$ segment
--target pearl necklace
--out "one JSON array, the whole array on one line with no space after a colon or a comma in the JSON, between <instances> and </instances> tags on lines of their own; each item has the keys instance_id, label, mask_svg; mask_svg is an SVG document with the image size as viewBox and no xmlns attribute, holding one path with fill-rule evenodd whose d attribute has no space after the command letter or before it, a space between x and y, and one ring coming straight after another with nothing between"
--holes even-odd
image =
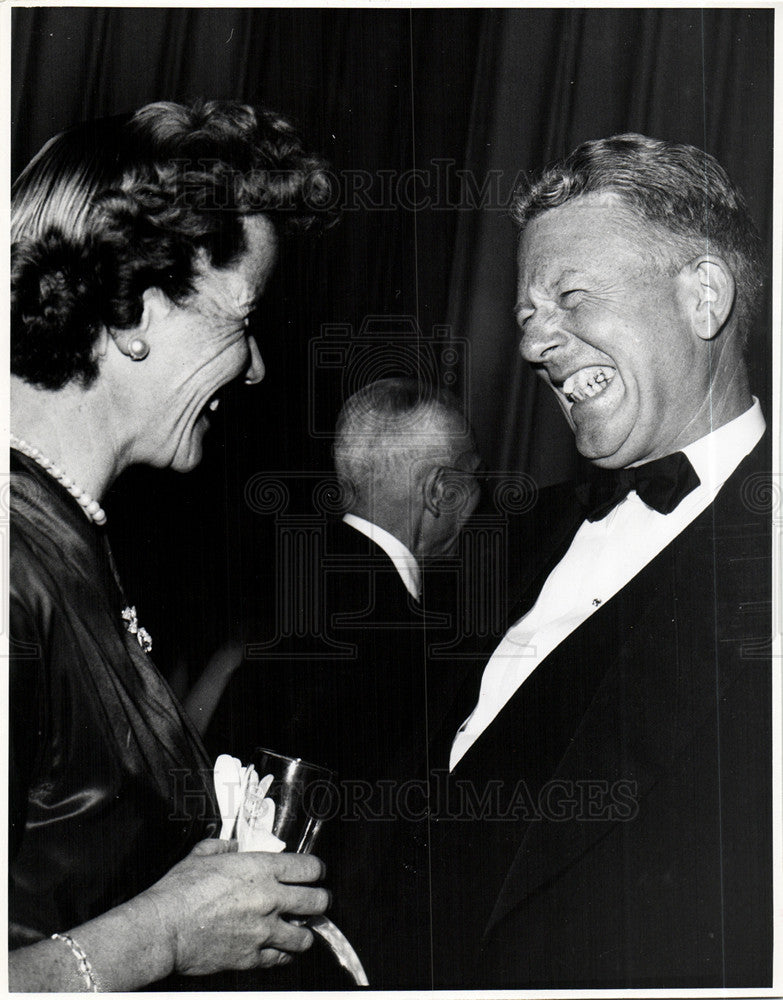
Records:
<instances>
[{"instance_id":1,"label":"pearl necklace","mask_svg":"<svg viewBox=\"0 0 783 1000\"><path fill-rule=\"evenodd\" d=\"M107 519L105 513L98 502L92 498L90 494L83 490L61 469L50 459L41 453L39 449L29 444L24 440L10 434L10 446L32 459L50 475L64 486L79 505L89 520L99 525L105 524Z\"/></svg>"}]
</instances>

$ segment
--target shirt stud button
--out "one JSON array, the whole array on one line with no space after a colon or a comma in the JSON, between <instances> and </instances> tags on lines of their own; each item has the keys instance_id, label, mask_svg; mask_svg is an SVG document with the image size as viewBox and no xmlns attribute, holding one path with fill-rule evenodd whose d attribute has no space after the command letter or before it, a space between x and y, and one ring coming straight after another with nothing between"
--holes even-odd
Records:
<instances>
[{"instance_id":1,"label":"shirt stud button","mask_svg":"<svg viewBox=\"0 0 783 1000\"><path fill-rule=\"evenodd\" d=\"M597 607L602 603L601 599L595 597L592 601L592 606Z\"/></svg>"}]
</instances>

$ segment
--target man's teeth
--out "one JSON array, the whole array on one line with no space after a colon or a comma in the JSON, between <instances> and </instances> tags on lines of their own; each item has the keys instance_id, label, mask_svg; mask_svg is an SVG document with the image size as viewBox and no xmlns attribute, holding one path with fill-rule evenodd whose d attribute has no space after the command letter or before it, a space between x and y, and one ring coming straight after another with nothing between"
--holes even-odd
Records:
<instances>
[{"instance_id":1,"label":"man's teeth","mask_svg":"<svg viewBox=\"0 0 783 1000\"><path fill-rule=\"evenodd\" d=\"M215 397L209 404L209 409L211 412L215 412L219 405L219 399Z\"/></svg>"},{"instance_id":2,"label":"man's teeth","mask_svg":"<svg viewBox=\"0 0 783 1000\"><path fill-rule=\"evenodd\" d=\"M562 390L570 402L578 402L597 395L605 389L615 376L615 369L596 366L592 366L579 370L567 378L563 385Z\"/></svg>"}]
</instances>

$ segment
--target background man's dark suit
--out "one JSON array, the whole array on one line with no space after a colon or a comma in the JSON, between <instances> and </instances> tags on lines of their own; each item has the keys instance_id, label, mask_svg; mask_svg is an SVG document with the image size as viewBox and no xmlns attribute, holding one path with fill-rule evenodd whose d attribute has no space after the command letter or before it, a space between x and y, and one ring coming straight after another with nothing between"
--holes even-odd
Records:
<instances>
[{"instance_id":1,"label":"background man's dark suit","mask_svg":"<svg viewBox=\"0 0 783 1000\"><path fill-rule=\"evenodd\" d=\"M771 464L763 441L735 472L713 503L637 576L560 645L529 678L456 766L449 787L454 798L457 779L473 783L479 797L488 779L503 779L507 792L521 779L535 805L543 787L552 813L564 808L563 819L534 819L521 807L517 821L437 822L433 829L433 869L435 985L528 986L759 986L771 983L770 545L770 522L760 478ZM538 506L547 533L560 541L530 593L509 616L510 624L532 605L540 585L563 554L581 519L576 510L543 494ZM519 555L521 566L534 562L543 533L534 513ZM442 733L440 763L450 740Z\"/></svg>"},{"instance_id":2,"label":"background man's dark suit","mask_svg":"<svg viewBox=\"0 0 783 1000\"><path fill-rule=\"evenodd\" d=\"M326 765L337 772L340 800L321 832L316 852L326 863L334 901L330 915L356 948L373 987L426 986L429 982L429 895L424 786L427 748L424 613L408 593L389 556L370 539L341 521L327 525L320 574L313 584L322 588L322 623L337 658L289 659L306 647L306 639L290 638L265 656L246 662L228 688L212 726L213 740L248 760L257 745ZM347 986L348 981L319 944L288 969L280 985L311 989Z\"/></svg>"}]
</instances>

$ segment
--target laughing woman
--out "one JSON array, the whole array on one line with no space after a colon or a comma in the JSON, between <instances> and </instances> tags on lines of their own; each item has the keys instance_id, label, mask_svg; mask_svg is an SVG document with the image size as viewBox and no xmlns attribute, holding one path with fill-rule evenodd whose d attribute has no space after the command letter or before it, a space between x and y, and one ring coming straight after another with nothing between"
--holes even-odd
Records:
<instances>
[{"instance_id":1,"label":"laughing woman","mask_svg":"<svg viewBox=\"0 0 783 1000\"><path fill-rule=\"evenodd\" d=\"M108 548L102 497L123 469L138 463L187 471L198 465L211 411L222 388L235 380L258 383L265 369L247 321L274 267L279 237L317 222L330 195L324 165L304 152L298 136L285 119L238 104L212 102L190 108L166 103L148 105L134 114L88 123L50 140L14 185L12 216L12 423L10 875L11 990L126 990L140 988L169 976L273 965L310 946L311 932L285 917L321 913L327 902L318 859L290 854L236 853L235 845L214 839L217 815L210 769L200 739L149 657L150 641L122 591Z\"/></svg>"}]
</instances>

